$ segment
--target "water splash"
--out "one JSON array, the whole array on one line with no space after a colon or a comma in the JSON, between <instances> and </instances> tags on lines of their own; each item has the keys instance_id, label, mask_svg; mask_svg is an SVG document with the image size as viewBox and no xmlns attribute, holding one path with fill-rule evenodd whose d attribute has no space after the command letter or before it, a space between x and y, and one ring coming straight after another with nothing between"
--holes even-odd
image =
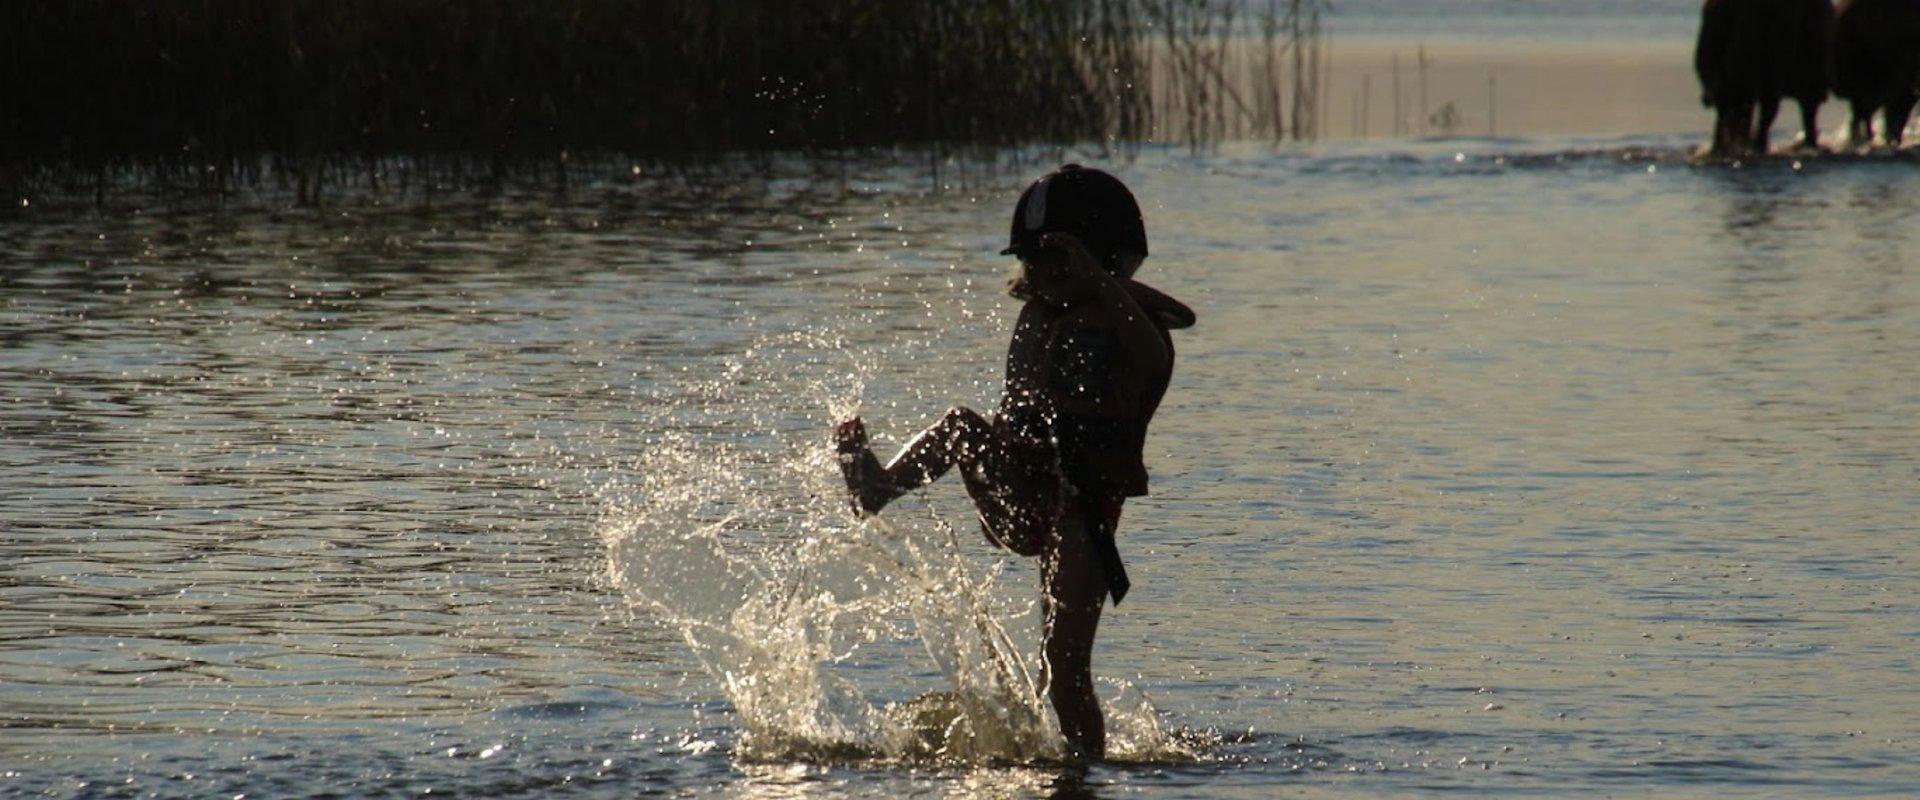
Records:
<instances>
[{"instance_id":1,"label":"water splash","mask_svg":"<svg viewBox=\"0 0 1920 800\"><path fill-rule=\"evenodd\" d=\"M657 407L657 438L622 481L603 488L599 536L606 546L608 576L640 616L676 629L728 699L743 729L737 756L745 760L1027 762L1058 760L1065 749L1043 691L1043 672L1037 660L1038 586L1002 580L1008 566L1030 582L1024 563L963 539L950 515L922 497L904 499L883 519L854 521L849 513L826 431L856 408L865 372L858 363L848 376L840 343L819 336L764 341L717 380L678 388ZM1127 685L1109 681L1120 688L1108 708L1111 756L1131 760L1186 760L1194 754L1165 733L1149 700ZM741 430L742 419L771 420L758 431ZM785 413L765 410L770 402L788 406Z\"/></svg>"}]
</instances>

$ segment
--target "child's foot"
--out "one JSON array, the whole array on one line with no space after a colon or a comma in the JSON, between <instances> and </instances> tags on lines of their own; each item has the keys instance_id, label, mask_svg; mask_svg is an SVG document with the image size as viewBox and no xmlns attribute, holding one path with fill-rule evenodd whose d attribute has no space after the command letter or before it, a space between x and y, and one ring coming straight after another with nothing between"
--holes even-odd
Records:
<instances>
[{"instance_id":1,"label":"child's foot","mask_svg":"<svg viewBox=\"0 0 1920 800\"><path fill-rule=\"evenodd\" d=\"M837 426L834 435L839 465L851 495L851 504L854 515L861 518L878 513L884 506L901 493L893 484L885 469L870 449L868 436L861 418L855 417Z\"/></svg>"}]
</instances>

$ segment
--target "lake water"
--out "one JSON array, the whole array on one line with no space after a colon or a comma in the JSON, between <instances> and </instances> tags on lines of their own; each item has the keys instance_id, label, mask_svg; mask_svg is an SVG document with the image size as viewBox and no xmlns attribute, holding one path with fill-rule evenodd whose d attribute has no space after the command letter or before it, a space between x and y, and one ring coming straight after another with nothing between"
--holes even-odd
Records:
<instances>
[{"instance_id":1,"label":"lake water","mask_svg":"<svg viewBox=\"0 0 1920 800\"><path fill-rule=\"evenodd\" d=\"M1528 40L1566 43L1602 41L1693 41L1701 5L1693 0L1590 0L1578 3L1542 2L1535 0L1338 0L1328 21L1339 36L1414 38L1443 41L1468 40L1505 43ZM1265 6L1257 2L1248 6L1257 12Z\"/></svg>"},{"instance_id":2,"label":"lake water","mask_svg":"<svg viewBox=\"0 0 1920 800\"><path fill-rule=\"evenodd\" d=\"M1913 555L1920 504L1920 172L1909 157L1829 157L1732 167L1689 164L1695 137L1357 142L1284 149L1240 145L1207 155L1151 150L1113 166L1143 198L1154 253L1141 275L1199 311L1149 447L1155 494L1130 505L1120 533L1136 588L1105 620L1095 667L1112 699L1118 761L1079 774L1026 762L1058 746L1019 696L1033 633L1034 567L980 542L959 489L944 484L865 526L845 518L826 451L829 424L856 409L891 447L950 404L991 405L1011 315L998 248L1013 197L1041 164L929 177L923 167L773 165L759 178L624 177L558 192L470 193L389 204L345 197L323 210L276 205L14 209L0 226L0 726L0 795L53 797L567 795L1225 797L1426 795L1890 796L1920 788L1920 562ZM958 687L978 740L927 755L928 702Z\"/></svg>"}]
</instances>

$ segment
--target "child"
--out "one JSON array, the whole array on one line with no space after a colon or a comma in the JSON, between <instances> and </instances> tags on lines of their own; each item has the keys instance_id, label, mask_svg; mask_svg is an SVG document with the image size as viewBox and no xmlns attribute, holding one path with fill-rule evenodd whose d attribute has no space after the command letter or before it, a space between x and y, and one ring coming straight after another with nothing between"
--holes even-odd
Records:
<instances>
[{"instance_id":1,"label":"child","mask_svg":"<svg viewBox=\"0 0 1920 800\"><path fill-rule=\"evenodd\" d=\"M1173 351L1169 329L1193 325L1193 314L1183 304L1130 278L1148 252L1139 207L1123 184L1107 173L1070 164L1038 180L1019 198L1006 253L1020 256L1020 268L1009 293L1024 302L1009 345L1005 388L999 411L991 421L964 407L952 408L883 467L871 451L862 421L858 417L838 425L834 436L856 515L876 514L893 499L936 479L956 464L990 542L1026 556L1040 555L1047 602L1043 635L1047 689L1073 758L1103 758L1105 747L1104 724L1091 678L1091 651L1105 595L1120 603L1129 585L1112 536L1125 498L1146 494L1147 476L1142 457L1146 429L1172 374Z\"/></svg>"}]
</instances>

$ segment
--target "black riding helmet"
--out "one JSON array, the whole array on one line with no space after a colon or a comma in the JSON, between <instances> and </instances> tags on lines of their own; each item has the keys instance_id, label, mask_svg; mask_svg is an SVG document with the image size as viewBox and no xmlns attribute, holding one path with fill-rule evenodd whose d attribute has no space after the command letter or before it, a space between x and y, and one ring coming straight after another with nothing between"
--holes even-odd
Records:
<instances>
[{"instance_id":1,"label":"black riding helmet","mask_svg":"<svg viewBox=\"0 0 1920 800\"><path fill-rule=\"evenodd\" d=\"M1064 232L1078 237L1106 270L1117 273L1122 252L1145 257L1148 251L1141 211L1133 195L1120 180L1103 171L1069 163L1035 181L1022 194L1013 213L1009 245L1001 255L1024 255L1038 248L1041 233Z\"/></svg>"}]
</instances>

